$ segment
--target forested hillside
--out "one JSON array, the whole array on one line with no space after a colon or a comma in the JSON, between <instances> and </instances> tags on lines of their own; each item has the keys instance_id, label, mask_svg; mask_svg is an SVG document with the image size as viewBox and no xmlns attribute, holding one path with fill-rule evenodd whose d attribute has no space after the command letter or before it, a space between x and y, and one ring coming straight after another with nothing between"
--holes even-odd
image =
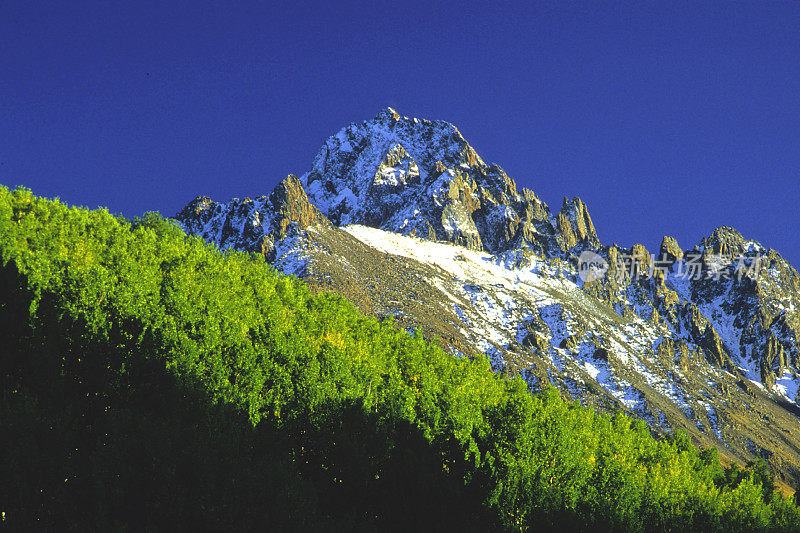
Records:
<instances>
[{"instance_id":1,"label":"forested hillside","mask_svg":"<svg viewBox=\"0 0 800 533\"><path fill-rule=\"evenodd\" d=\"M58 530L283 529L536 529L645 531L800 531L800 513L794 503L774 490L771 475L761 463L747 470L722 469L714 449L700 451L682 436L656 441L643 423L621 415L607 416L565 401L550 387L532 394L521 379L495 375L485 359L457 359L425 339L359 313L351 304L332 294L312 294L299 280L276 273L260 256L218 250L152 213L129 223L102 210L90 211L35 197L28 189L0 189L0 374L2 381L0 460L1 526Z\"/></svg>"}]
</instances>

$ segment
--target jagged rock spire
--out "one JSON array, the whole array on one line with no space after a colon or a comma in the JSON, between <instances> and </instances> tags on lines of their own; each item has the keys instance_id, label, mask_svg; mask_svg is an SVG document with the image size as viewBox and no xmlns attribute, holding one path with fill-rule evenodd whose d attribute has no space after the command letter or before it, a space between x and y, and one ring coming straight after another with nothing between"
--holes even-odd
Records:
<instances>
[{"instance_id":1,"label":"jagged rock spire","mask_svg":"<svg viewBox=\"0 0 800 533\"><path fill-rule=\"evenodd\" d=\"M290 173L273 191L269 197L269 204L273 213L272 226L278 238L283 238L286 234L287 228L294 223L301 230L316 224L325 224L329 222L314 205L310 203L304 190L298 178Z\"/></svg>"},{"instance_id":2,"label":"jagged rock spire","mask_svg":"<svg viewBox=\"0 0 800 533\"><path fill-rule=\"evenodd\" d=\"M563 236L565 249L570 249L579 244L583 244L589 247L595 247L599 246L599 240L587 208L583 201L577 197L570 199L564 197L562 207L557 217L557 224L562 236Z\"/></svg>"},{"instance_id":3,"label":"jagged rock spire","mask_svg":"<svg viewBox=\"0 0 800 533\"><path fill-rule=\"evenodd\" d=\"M384 108L376 115L374 120L379 121L385 120L389 120L396 121L400 119L400 115L391 107L388 106Z\"/></svg>"},{"instance_id":4,"label":"jagged rock spire","mask_svg":"<svg viewBox=\"0 0 800 533\"><path fill-rule=\"evenodd\" d=\"M668 236L663 236L659 251L659 259L667 261L671 264L682 259L684 255L683 251L675 238Z\"/></svg>"}]
</instances>

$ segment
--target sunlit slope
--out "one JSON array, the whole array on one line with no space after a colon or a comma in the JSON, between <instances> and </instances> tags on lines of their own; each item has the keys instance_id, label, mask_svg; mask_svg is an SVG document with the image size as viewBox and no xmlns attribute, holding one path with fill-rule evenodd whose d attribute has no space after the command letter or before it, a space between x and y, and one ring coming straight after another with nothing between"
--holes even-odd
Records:
<instances>
[{"instance_id":1,"label":"sunlit slope","mask_svg":"<svg viewBox=\"0 0 800 533\"><path fill-rule=\"evenodd\" d=\"M800 524L797 507L771 490L770 477L763 470L723 472L713 451L700 453L683 438L655 441L644 424L622 415L608 417L563 401L553 388L532 396L523 380L498 377L485 359L458 358L387 323L360 315L352 305L331 294L314 295L298 280L278 274L259 257L239 252L221 253L153 214L131 224L101 211L88 211L37 198L28 191L0 189L0 254L2 258L2 413L7 434L0 460L0 500L7 523L30 527L37 522L54 529L118 529L215 527L364 528L456 525L515 530L545 527L632 530L791 530Z\"/></svg>"}]
</instances>

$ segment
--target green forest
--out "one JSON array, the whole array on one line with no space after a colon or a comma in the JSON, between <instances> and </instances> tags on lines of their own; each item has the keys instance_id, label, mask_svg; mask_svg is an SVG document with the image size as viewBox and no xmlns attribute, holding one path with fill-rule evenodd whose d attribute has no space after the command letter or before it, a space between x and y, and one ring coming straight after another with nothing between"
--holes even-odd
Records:
<instances>
[{"instance_id":1,"label":"green forest","mask_svg":"<svg viewBox=\"0 0 800 533\"><path fill-rule=\"evenodd\" d=\"M0 432L0 529L70 531L269 530L407 530L412 528L514 531L800 531L800 508L777 490L767 465L722 468L715 449L699 450L682 434L655 439L644 423L621 414L606 415L563 399L555 388L531 391L522 379L493 373L486 359L455 358L418 332L411 336L390 321L367 317L334 293L313 294L300 280L277 273L258 255L218 249L186 234L173 222L151 213L130 221L102 210L89 210L34 196L30 190L0 188Z\"/></svg>"}]
</instances>

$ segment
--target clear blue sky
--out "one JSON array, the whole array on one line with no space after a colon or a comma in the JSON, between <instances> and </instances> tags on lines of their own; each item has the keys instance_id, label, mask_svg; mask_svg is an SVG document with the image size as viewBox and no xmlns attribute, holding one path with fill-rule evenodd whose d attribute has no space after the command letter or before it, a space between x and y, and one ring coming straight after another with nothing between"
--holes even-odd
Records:
<instances>
[{"instance_id":1,"label":"clear blue sky","mask_svg":"<svg viewBox=\"0 0 800 533\"><path fill-rule=\"evenodd\" d=\"M402 114L454 122L485 160L498 163L521 185L530 188L557 210L563 196L580 196L587 202L602 242L629 246L639 241L653 250L667 233L688 249L718 225L731 225L800 264L800 2L543 2L539 3L401 2L382 3L292 2L281 8L274 3L134 2L34 2L13 0L0 3L0 184L24 184L39 194L90 207L101 205L130 217L155 209L170 216L198 193L219 199L267 194L287 173L304 173L324 140L347 123L367 119L389 104Z\"/></svg>"}]
</instances>

